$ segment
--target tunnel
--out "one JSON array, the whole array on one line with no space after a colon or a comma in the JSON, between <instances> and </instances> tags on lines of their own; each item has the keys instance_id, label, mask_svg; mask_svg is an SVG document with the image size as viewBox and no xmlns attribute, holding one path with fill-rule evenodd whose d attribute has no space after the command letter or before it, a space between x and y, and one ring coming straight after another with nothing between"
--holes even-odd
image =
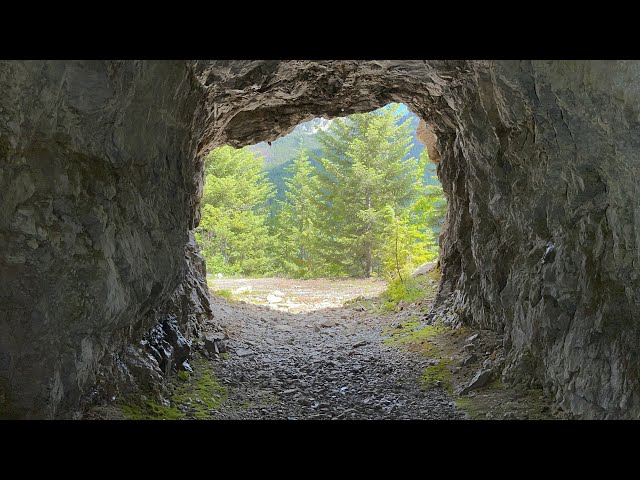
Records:
<instances>
[{"instance_id":1,"label":"tunnel","mask_svg":"<svg viewBox=\"0 0 640 480\"><path fill-rule=\"evenodd\" d=\"M449 206L440 242L441 281L437 302L461 323L501 331L508 354L502 377L506 383L542 386L562 409L586 419L639 418L640 400L637 311L640 306L640 193L635 179L639 176L640 63L633 61L465 61L461 60L273 61L31 61L0 61L0 406L1 418L80 418L83 407L98 397L139 389L162 391L164 378L189 352L191 341L200 335L202 322L212 315L203 261L193 237L202 192L204 155L221 144L239 147L282 137L301 122L320 116L330 118L374 110L392 102L403 103L421 118L420 132L434 160Z\"/></svg>"}]
</instances>

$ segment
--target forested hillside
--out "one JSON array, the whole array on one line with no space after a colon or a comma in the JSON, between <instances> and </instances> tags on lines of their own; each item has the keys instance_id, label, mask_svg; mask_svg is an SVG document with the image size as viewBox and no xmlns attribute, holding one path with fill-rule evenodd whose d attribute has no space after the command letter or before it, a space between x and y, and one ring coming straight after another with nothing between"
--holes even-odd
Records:
<instances>
[{"instance_id":1,"label":"forested hillside","mask_svg":"<svg viewBox=\"0 0 640 480\"><path fill-rule=\"evenodd\" d=\"M417 118L401 104L391 104L377 111L331 120L317 119L300 125L289 135L275 141L271 145L261 144L237 150L230 147L221 147L211 152L206 161L206 176L201 223L196 232L210 272L254 276L279 274L294 277L361 277L380 276L403 279L413 267L437 257L437 238L446 205L426 150L416 139Z\"/></svg>"},{"instance_id":2,"label":"forested hillside","mask_svg":"<svg viewBox=\"0 0 640 480\"><path fill-rule=\"evenodd\" d=\"M287 168L291 166L297 153L301 149L305 149L313 155L318 155L320 151L320 144L318 140L318 133L327 129L333 121L322 118L317 118L298 125L291 133L272 142L270 147L265 141L246 148L257 153L264 158L264 169L269 180L275 188L275 195L271 201L284 199L285 191L285 179L288 175ZM418 158L425 148L415 135L419 120L417 116L409 111L405 105L399 103L398 110L398 125L408 120L412 146L407 154L407 158ZM425 185L441 185L435 176L435 165L428 163L425 169L423 180Z\"/></svg>"}]
</instances>

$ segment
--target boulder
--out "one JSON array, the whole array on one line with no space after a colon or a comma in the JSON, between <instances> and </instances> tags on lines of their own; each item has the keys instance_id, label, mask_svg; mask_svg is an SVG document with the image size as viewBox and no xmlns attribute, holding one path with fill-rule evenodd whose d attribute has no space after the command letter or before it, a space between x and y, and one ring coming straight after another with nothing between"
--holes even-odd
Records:
<instances>
[{"instance_id":1,"label":"boulder","mask_svg":"<svg viewBox=\"0 0 640 480\"><path fill-rule=\"evenodd\" d=\"M412 272L410 276L414 278L418 276L423 275L437 268L438 261L433 261L431 262L427 262L423 264L418 267Z\"/></svg>"}]
</instances>

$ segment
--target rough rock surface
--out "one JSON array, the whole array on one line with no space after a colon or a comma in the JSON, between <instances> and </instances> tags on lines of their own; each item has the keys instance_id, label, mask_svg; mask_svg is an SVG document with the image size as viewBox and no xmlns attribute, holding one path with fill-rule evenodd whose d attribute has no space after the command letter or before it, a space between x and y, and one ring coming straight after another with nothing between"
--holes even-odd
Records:
<instances>
[{"instance_id":1,"label":"rough rock surface","mask_svg":"<svg viewBox=\"0 0 640 480\"><path fill-rule=\"evenodd\" d=\"M67 416L96 382L100 363L107 360L114 370L145 331L164 319L157 309L188 291L190 267L185 255L190 230L195 224L202 171L193 154L203 129L202 88L185 62L81 61L4 61L0 65L0 279L0 416L50 417ZM192 316L188 304L180 306Z\"/></svg>"},{"instance_id":2,"label":"rough rock surface","mask_svg":"<svg viewBox=\"0 0 640 480\"><path fill-rule=\"evenodd\" d=\"M0 62L0 278L0 402L4 416L52 417L65 415L94 384L99 364L140 339L151 312L168 300L189 271L183 254L189 230L197 224L204 152L223 143L239 146L282 136L300 122L319 115L330 117L371 110L392 101L404 102L427 123L437 139L438 171L450 204L441 242L441 299L452 298L463 321L503 331L508 354L504 380L542 383L565 409L588 418L640 417L640 326L635 318L640 304L640 205L638 199L640 102L640 63L631 61L307 61L89 62Z\"/></svg>"}]
</instances>

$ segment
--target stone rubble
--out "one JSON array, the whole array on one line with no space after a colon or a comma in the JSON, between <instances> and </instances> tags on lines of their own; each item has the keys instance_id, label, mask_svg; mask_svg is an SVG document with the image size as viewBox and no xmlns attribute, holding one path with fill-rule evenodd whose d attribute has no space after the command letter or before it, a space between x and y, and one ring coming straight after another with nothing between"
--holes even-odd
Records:
<instances>
[{"instance_id":1,"label":"stone rubble","mask_svg":"<svg viewBox=\"0 0 640 480\"><path fill-rule=\"evenodd\" d=\"M384 345L380 332L396 320L391 317L377 316L345 308L311 314L290 314L272 310L267 307L237 303L232 310L225 308L225 326L230 332L229 343L231 354L226 360L220 357L212 364L218 380L229 388L229 400L218 409L216 418L232 419L465 419L464 413L457 411L450 396L441 388L422 390L418 380L423 369L430 365L429 360L420 355Z\"/></svg>"}]
</instances>

